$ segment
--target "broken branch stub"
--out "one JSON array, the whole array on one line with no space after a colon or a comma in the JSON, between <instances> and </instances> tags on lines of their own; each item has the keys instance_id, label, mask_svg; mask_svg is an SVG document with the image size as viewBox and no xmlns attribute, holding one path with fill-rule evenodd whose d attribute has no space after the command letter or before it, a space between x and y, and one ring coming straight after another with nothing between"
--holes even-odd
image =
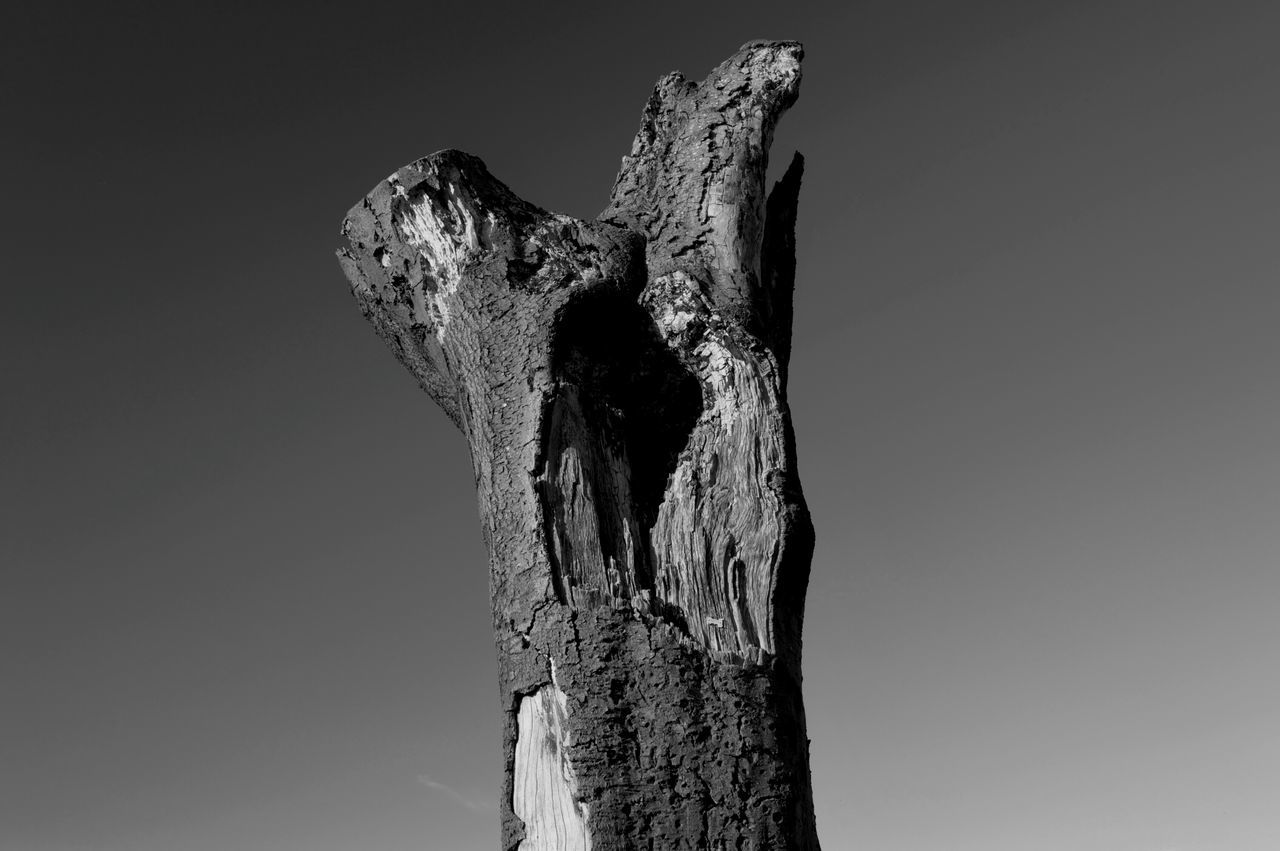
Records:
<instances>
[{"instance_id":1,"label":"broken branch stub","mask_svg":"<svg viewBox=\"0 0 1280 851\"><path fill-rule=\"evenodd\" d=\"M794 225L802 162L798 155L768 198L764 184L772 128L798 92L802 51L794 42L753 42L695 84L674 73L659 81L605 211L593 222L548 212L516 197L473 156L448 150L408 165L379 184L347 217L340 259L363 312L410 372L462 430L470 446L490 564L490 589L504 705L505 780L502 807L503 849L757 848L816 849L800 682L800 632L813 535L798 481L785 389L794 275Z\"/></svg>"}]
</instances>

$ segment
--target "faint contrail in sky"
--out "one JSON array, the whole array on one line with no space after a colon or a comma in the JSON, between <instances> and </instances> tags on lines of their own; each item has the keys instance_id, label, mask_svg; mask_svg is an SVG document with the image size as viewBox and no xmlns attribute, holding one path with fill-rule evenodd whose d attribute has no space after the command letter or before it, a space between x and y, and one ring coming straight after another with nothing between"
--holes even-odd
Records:
<instances>
[{"instance_id":1,"label":"faint contrail in sky","mask_svg":"<svg viewBox=\"0 0 1280 851\"><path fill-rule=\"evenodd\" d=\"M488 812L495 809L494 805L487 802L475 801L465 796L453 788L443 783L437 781L425 774L419 774L416 779L419 783L431 789L442 792L455 801L473 812Z\"/></svg>"}]
</instances>

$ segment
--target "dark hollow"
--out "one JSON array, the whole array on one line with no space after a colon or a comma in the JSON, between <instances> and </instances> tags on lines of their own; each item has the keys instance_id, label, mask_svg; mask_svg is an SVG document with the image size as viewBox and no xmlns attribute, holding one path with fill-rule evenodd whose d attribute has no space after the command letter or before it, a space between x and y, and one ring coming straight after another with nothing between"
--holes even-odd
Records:
<instances>
[{"instance_id":1,"label":"dark hollow","mask_svg":"<svg viewBox=\"0 0 1280 851\"><path fill-rule=\"evenodd\" d=\"M593 417L598 437L622 444L631 469L630 483L636 515L647 529L653 525L668 479L703 408L700 382L670 351L659 336L650 316L637 304L611 292L584 296L566 307L556 330L552 359L553 373L562 384L575 384Z\"/></svg>"}]
</instances>

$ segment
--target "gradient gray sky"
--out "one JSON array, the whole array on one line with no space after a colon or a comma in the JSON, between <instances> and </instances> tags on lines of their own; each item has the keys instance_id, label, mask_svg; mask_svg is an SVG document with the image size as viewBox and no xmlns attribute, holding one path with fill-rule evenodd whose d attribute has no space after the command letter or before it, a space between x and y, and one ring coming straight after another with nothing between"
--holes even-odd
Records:
<instances>
[{"instance_id":1,"label":"gradient gray sky","mask_svg":"<svg viewBox=\"0 0 1280 851\"><path fill-rule=\"evenodd\" d=\"M445 146L471 150L526 199L585 218L600 211L654 80L674 68L698 78L749 38L800 38L808 48L801 97L777 133L775 161L805 152L792 399L803 478L819 534L806 625L806 683L819 830L828 851L1271 851L1280 846L1280 300L1279 7L1268 2L887 2L600 5L216 5L43 4L9 11L2 34L6 82L4 374L0 630L0 851L469 851L496 847L499 727L483 553L465 444L362 321L332 254L344 211L393 168Z\"/></svg>"}]
</instances>

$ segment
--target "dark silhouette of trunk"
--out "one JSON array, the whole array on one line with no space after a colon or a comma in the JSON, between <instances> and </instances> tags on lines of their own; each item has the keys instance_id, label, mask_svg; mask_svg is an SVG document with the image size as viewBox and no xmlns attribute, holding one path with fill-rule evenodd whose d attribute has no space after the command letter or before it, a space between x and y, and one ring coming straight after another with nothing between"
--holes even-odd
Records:
<instances>
[{"instance_id":1,"label":"dark silhouette of trunk","mask_svg":"<svg viewBox=\"0 0 1280 851\"><path fill-rule=\"evenodd\" d=\"M365 316L469 440L490 564L490 588L504 718L505 781L500 805L503 849L523 851L718 849L817 849L801 688L801 624L814 536L797 477L793 435L785 396L794 272L794 225L802 164L799 154L765 200L767 154L776 120L797 97L802 49L793 42L752 42L696 84L674 73L659 80L605 211L592 222L547 212L517 197L474 156L447 150L410 164L377 185L347 216L340 259Z\"/></svg>"}]
</instances>

